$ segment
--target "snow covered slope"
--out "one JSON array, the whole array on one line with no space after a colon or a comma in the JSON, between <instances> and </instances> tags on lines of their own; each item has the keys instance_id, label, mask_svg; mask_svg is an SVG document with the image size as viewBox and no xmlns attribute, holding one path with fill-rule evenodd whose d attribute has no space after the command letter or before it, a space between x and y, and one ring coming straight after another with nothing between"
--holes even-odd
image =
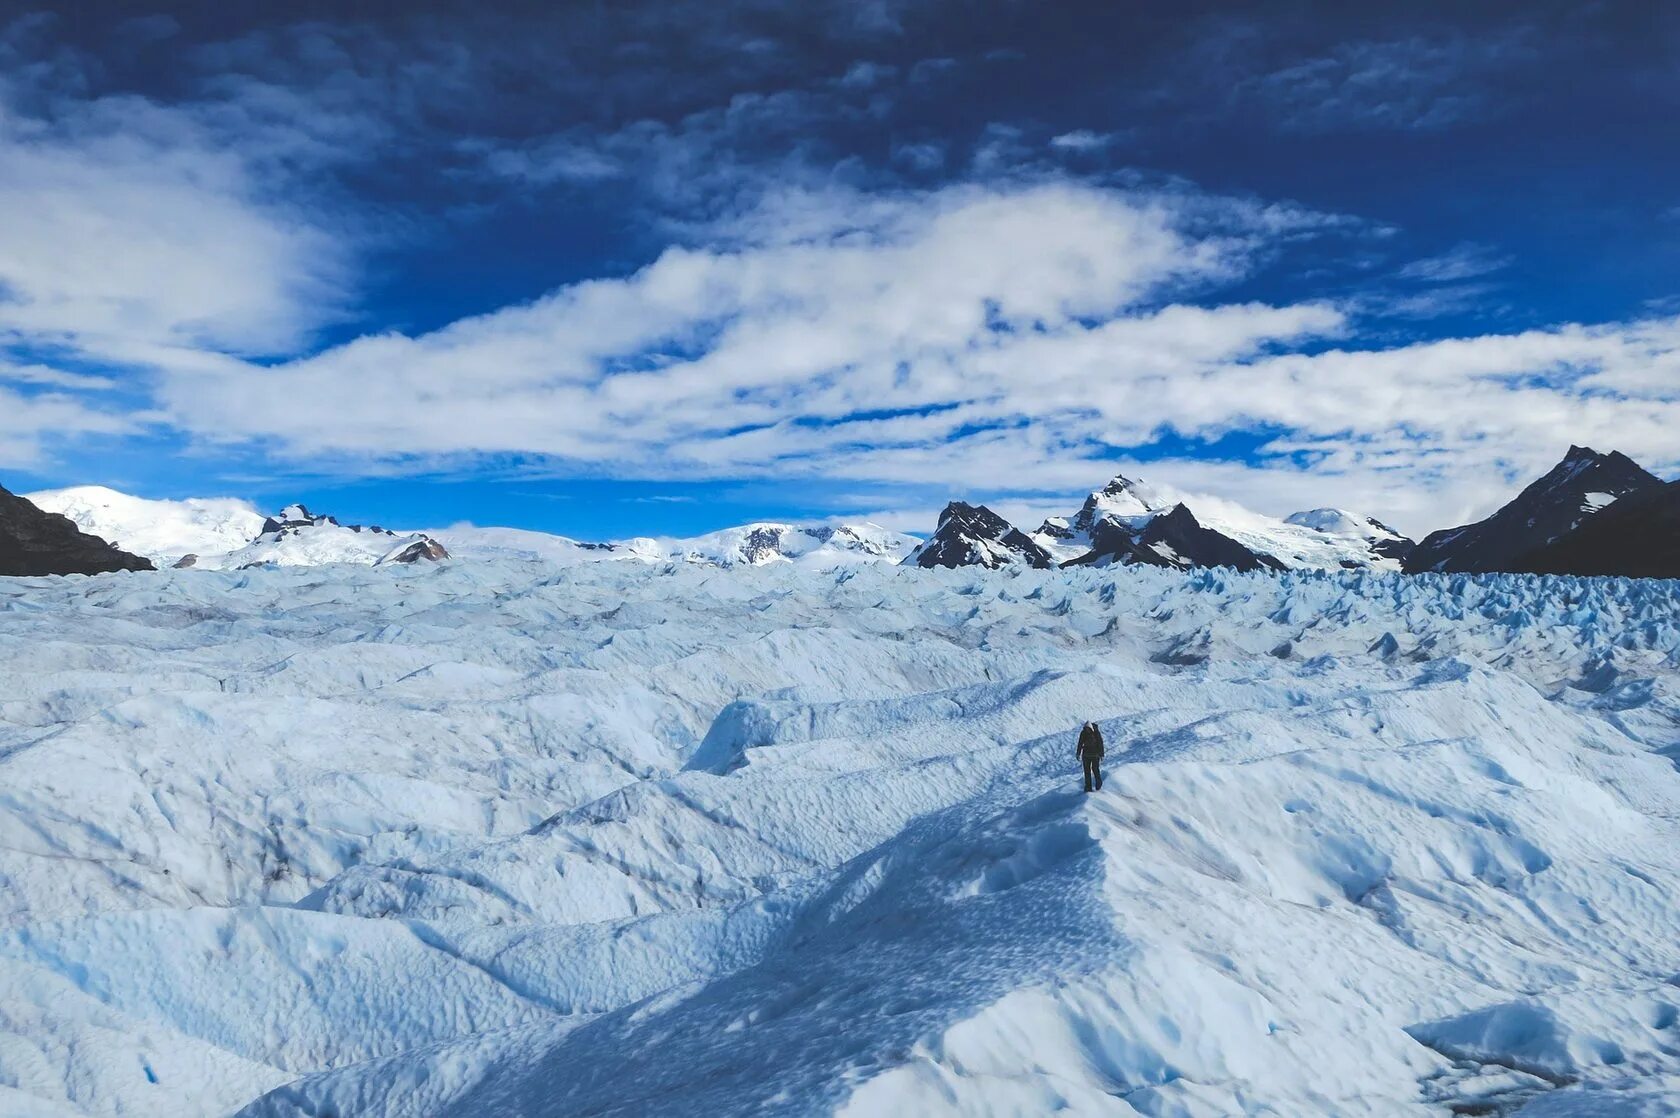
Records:
<instances>
[{"instance_id":1,"label":"snow covered slope","mask_svg":"<svg viewBox=\"0 0 1680 1118\"><path fill-rule=\"evenodd\" d=\"M264 518L249 502L232 498L193 498L177 501L140 498L101 486L80 486L26 494L26 498L43 510L66 516L83 530L129 552L145 556L161 566L168 566L190 552L202 555L229 552L248 544L262 529Z\"/></svg>"},{"instance_id":2,"label":"snow covered slope","mask_svg":"<svg viewBox=\"0 0 1680 1118\"><path fill-rule=\"evenodd\" d=\"M637 538L601 543L582 542L568 537L526 530L461 525L428 533L443 542L453 555L464 558L518 558L562 565L609 560L633 559L646 563L692 563L722 567L755 566L785 562L816 569L828 569L860 563L899 562L921 541L868 522L819 525L761 522L688 538Z\"/></svg>"},{"instance_id":3,"label":"snow covered slope","mask_svg":"<svg viewBox=\"0 0 1680 1118\"><path fill-rule=\"evenodd\" d=\"M1657 1114L1680 1087L1680 584L1599 580L1301 572L920 569L882 564L823 572L784 562L723 572L705 564L589 563L563 568L491 560L410 567L169 571L0 586L0 1112L27 1114L470 1115L999 1114L1238 1115ZM1086 717L1101 720L1111 748L1106 791L1077 794L1073 734Z\"/></svg>"},{"instance_id":4,"label":"snow covered slope","mask_svg":"<svg viewBox=\"0 0 1680 1118\"><path fill-rule=\"evenodd\" d=\"M425 534L441 542L452 556L466 560L513 559L567 565L604 559L651 558L651 554L644 554L622 544L585 542L561 535L525 529L483 526L463 523L444 528L428 530Z\"/></svg>"},{"instance_id":5,"label":"snow covered slope","mask_svg":"<svg viewBox=\"0 0 1680 1118\"><path fill-rule=\"evenodd\" d=\"M284 566L319 566L331 564L379 565L449 558L447 550L423 533L398 533L378 526L342 525L333 516L312 514L304 505L294 504L262 522L259 535L242 546L223 553L191 554L178 561L179 566L207 570L233 570L265 565Z\"/></svg>"},{"instance_id":6,"label":"snow covered slope","mask_svg":"<svg viewBox=\"0 0 1680 1118\"><path fill-rule=\"evenodd\" d=\"M859 563L900 563L921 541L868 522L828 525L799 525L769 522L745 525L702 536L671 541L668 550L673 560L707 563L725 567L755 566L786 561L803 566L824 569Z\"/></svg>"},{"instance_id":7,"label":"snow covered slope","mask_svg":"<svg viewBox=\"0 0 1680 1118\"><path fill-rule=\"evenodd\" d=\"M1031 537L1059 563L1095 565L1118 561L1181 567L1233 565L1245 570L1264 565L1294 569L1352 569L1399 570L1413 543L1373 518L1337 509L1317 509L1280 520L1213 496L1188 494L1118 475L1102 488L1091 493L1073 517L1047 519ZM1155 533L1156 539L1145 540L1151 524L1173 515L1192 532L1164 524ZM1194 537L1208 532L1224 538L1223 542L1210 537L1197 549Z\"/></svg>"},{"instance_id":8,"label":"snow covered slope","mask_svg":"<svg viewBox=\"0 0 1680 1118\"><path fill-rule=\"evenodd\" d=\"M1415 542L1375 518L1343 509L1326 507L1294 513L1284 520L1287 524L1308 529L1320 535L1344 541L1364 554L1346 557L1350 562L1338 561L1337 565L1345 568L1364 567L1389 570L1400 569L1416 546ZM1329 563L1317 564L1328 567Z\"/></svg>"}]
</instances>

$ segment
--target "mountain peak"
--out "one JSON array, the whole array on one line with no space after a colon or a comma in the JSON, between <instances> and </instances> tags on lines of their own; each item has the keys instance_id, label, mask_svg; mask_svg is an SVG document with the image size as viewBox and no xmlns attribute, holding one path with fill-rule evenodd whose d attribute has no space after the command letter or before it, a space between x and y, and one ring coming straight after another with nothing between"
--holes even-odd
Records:
<instances>
[{"instance_id":1,"label":"mountain peak","mask_svg":"<svg viewBox=\"0 0 1680 1118\"><path fill-rule=\"evenodd\" d=\"M1624 497L1664 484L1621 452L1602 454L1588 447L1572 444L1562 460L1492 515L1474 524L1438 531L1425 538L1407 560L1407 571L1484 572L1522 569L1524 557L1571 533L1583 522Z\"/></svg>"},{"instance_id":2,"label":"mountain peak","mask_svg":"<svg viewBox=\"0 0 1680 1118\"><path fill-rule=\"evenodd\" d=\"M905 564L926 567L954 567L976 565L992 568L1015 564L1044 568L1053 565L1050 552L989 508L960 501L951 501L940 514L938 530L904 560Z\"/></svg>"}]
</instances>

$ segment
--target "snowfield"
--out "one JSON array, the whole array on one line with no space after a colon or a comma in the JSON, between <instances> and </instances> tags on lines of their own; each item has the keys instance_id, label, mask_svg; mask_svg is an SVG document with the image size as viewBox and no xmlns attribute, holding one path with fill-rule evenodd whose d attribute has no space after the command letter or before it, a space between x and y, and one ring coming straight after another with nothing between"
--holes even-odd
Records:
<instances>
[{"instance_id":1,"label":"snowfield","mask_svg":"<svg viewBox=\"0 0 1680 1118\"><path fill-rule=\"evenodd\" d=\"M336 567L0 580L0 1115L256 1116L897 1114L1312 1115L1657 1115L1680 1109L1680 583L1516 577L1081 569L1063 571L553 562L502 559L396 568ZM1084 718L1101 720L1110 745L1104 792L1079 794L1073 737Z\"/></svg>"}]
</instances>

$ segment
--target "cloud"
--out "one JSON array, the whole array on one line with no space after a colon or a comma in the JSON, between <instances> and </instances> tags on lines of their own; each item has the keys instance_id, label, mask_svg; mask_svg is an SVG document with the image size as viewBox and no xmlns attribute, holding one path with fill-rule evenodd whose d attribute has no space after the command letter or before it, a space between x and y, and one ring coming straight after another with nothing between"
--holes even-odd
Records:
<instances>
[{"instance_id":1,"label":"cloud","mask_svg":"<svg viewBox=\"0 0 1680 1118\"><path fill-rule=\"evenodd\" d=\"M252 439L295 461L368 460L401 470L494 455L537 456L553 473L641 478L822 480L909 490L1002 495L1084 491L1130 454L1144 457L1147 473L1189 490L1206 480L1282 514L1299 505L1350 504L1418 530L1446 487L1477 508L1578 441L1619 448L1660 466L1674 459L1669 433L1680 421L1680 319L1534 330L1372 349L1346 345L1356 308L1313 302L1279 306L1206 300L1241 275L1280 227L1266 208L1233 201L1218 229L1216 199L1118 191L1053 180L1004 187L967 185L917 193L790 195L785 205L731 226L720 246L673 248L633 275L575 283L538 300L418 335L374 335L273 367L159 348L160 399L178 425L206 439ZM1208 442L1255 431L1267 434L1257 450L1221 463L1145 453L1168 437Z\"/></svg>"},{"instance_id":2,"label":"cloud","mask_svg":"<svg viewBox=\"0 0 1680 1118\"><path fill-rule=\"evenodd\" d=\"M969 358L1030 340L1035 332L1073 330L1079 317L1108 318L1170 282L1228 268L1220 242L1187 243L1171 229L1168 215L1104 192L1052 184L1007 194L967 187L801 215L802 240L766 239L729 252L674 248L629 278L575 284L535 303L460 322L427 336L370 336L309 359L266 369L207 359L182 364L165 354L167 399L193 430L278 438L300 452L438 453L524 450L602 464L627 456L638 446L645 462L692 445L695 465L751 438L748 428L800 419L837 422L859 411L944 405L951 395L998 395L962 367ZM784 239L790 226L766 216L761 227ZM280 402L316 400L308 413Z\"/></svg>"},{"instance_id":3,"label":"cloud","mask_svg":"<svg viewBox=\"0 0 1680 1118\"><path fill-rule=\"evenodd\" d=\"M42 462L48 445L91 435L124 435L140 430L145 417L92 407L73 395L54 391L17 391L0 382L0 467L17 468L34 466ZM0 369L0 380L11 379Z\"/></svg>"},{"instance_id":4,"label":"cloud","mask_svg":"<svg viewBox=\"0 0 1680 1118\"><path fill-rule=\"evenodd\" d=\"M1052 148L1063 152L1086 153L1105 151L1127 140L1126 134L1117 132L1095 132L1084 128L1052 136L1049 143Z\"/></svg>"},{"instance_id":5,"label":"cloud","mask_svg":"<svg viewBox=\"0 0 1680 1118\"><path fill-rule=\"evenodd\" d=\"M1416 36L1384 41L1361 40L1339 43L1320 55L1299 59L1239 84L1237 97L1262 103L1286 130L1308 132L1366 129L1427 131L1445 128L1496 113L1499 107L1489 88L1494 77L1534 58L1526 36L1516 31L1499 35Z\"/></svg>"},{"instance_id":6,"label":"cloud","mask_svg":"<svg viewBox=\"0 0 1680 1118\"><path fill-rule=\"evenodd\" d=\"M1511 258L1485 245L1463 243L1442 254L1411 262L1403 267L1396 273L1399 278L1430 283L1450 283L1478 277L1508 267Z\"/></svg>"},{"instance_id":7,"label":"cloud","mask_svg":"<svg viewBox=\"0 0 1680 1118\"><path fill-rule=\"evenodd\" d=\"M274 171L283 148L294 159L305 143L250 126L251 114L240 112L234 137L227 130L231 102L170 107L137 96L88 94L90 62L63 52L46 68L19 65L17 41L32 26L0 35L0 211L8 216L0 225L0 346L54 347L96 356L132 343L176 345L253 355L295 352L319 326L342 312L350 269L343 240L305 216L282 186L296 185Z\"/></svg>"},{"instance_id":8,"label":"cloud","mask_svg":"<svg viewBox=\"0 0 1680 1118\"><path fill-rule=\"evenodd\" d=\"M877 48L902 33L904 9L825 7L858 56L898 59L802 71L772 5L742 28L689 4L676 14L704 25L692 40L611 9L646 33L566 39L566 66L504 44L489 52L447 40L386 42L366 28L301 25L178 50L186 96L174 104L99 87L97 74L67 53L10 74L0 92L0 368L0 463L33 459L59 438L121 433L164 420L200 448L246 443L276 467L386 476L514 462L546 475L831 484L881 496L869 505L907 516L959 493L1023 510L1055 509L1123 467L1191 491L1218 490L1276 513L1334 502L1418 529L1438 525L1443 491L1470 513L1579 442L1623 449L1659 468L1677 463L1668 433L1680 419L1680 320L1659 311L1642 320L1390 345L1359 342L1372 320L1460 310L1505 259L1470 243L1391 273L1391 295L1258 303L1235 286L1300 241L1390 232L1357 219L1115 171L1078 180L1068 173L1124 137L997 120L963 137L899 125L898 107L964 76L959 63ZM377 208L348 202L340 179L368 172L374 151L385 174L423 165L452 202L486 189L552 202L570 188L613 193L656 249L638 263L424 333L377 331L320 349L321 329L351 314L357 260ZM1356 40L1282 61L1265 51L1231 73L1235 96L1297 130L1440 128L1494 111L1487 83L1525 58L1521 36ZM561 108L499 129L500 78ZM833 136L834 132L897 138L865 161ZM594 120L565 108L579 89L607 108ZM605 39L613 46L590 66L572 67Z\"/></svg>"}]
</instances>

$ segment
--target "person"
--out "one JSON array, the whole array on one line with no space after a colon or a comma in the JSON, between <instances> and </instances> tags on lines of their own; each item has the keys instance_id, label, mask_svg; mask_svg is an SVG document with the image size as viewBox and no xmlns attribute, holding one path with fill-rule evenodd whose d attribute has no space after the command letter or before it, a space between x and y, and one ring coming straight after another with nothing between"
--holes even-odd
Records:
<instances>
[{"instance_id":1,"label":"person","mask_svg":"<svg viewBox=\"0 0 1680 1118\"><path fill-rule=\"evenodd\" d=\"M1100 765L1105 749L1105 743L1099 726L1094 721L1086 721L1079 734L1076 755L1082 763L1084 779L1084 789L1087 793L1101 789L1103 781Z\"/></svg>"}]
</instances>

